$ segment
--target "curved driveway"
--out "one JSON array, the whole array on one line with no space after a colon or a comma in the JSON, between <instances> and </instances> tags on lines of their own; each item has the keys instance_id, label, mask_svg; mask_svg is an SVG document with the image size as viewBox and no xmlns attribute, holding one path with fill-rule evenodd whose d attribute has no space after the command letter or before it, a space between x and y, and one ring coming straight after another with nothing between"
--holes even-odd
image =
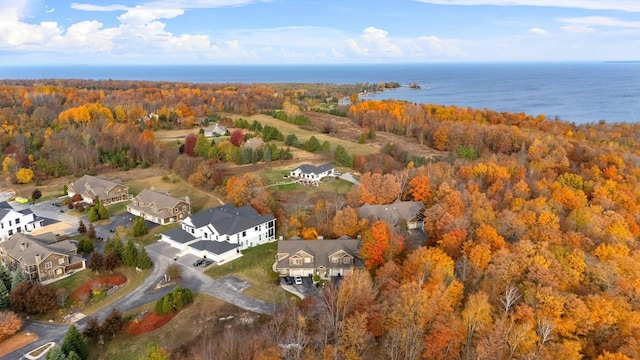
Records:
<instances>
[{"instance_id":1,"label":"curved driveway","mask_svg":"<svg viewBox=\"0 0 640 360\"><path fill-rule=\"evenodd\" d=\"M154 262L152 270L142 284L126 296L96 312L91 316L96 316L102 321L114 307L123 312L157 300L174 288L168 287L155 291L151 291L163 277L169 264L176 263L173 259L178 252L167 244L162 242L158 242L145 247L148 253ZM249 311L270 315L274 313L274 305L249 297L217 280L211 278L190 265L183 266L182 279L179 285L189 289L196 293L205 293ZM5 356L2 360L17 360L22 359L26 353L50 341L58 343L62 340L69 325L58 324L25 320L22 330L35 333L39 336L38 340L25 347ZM76 326L82 328L88 320L88 316L76 322Z\"/></svg>"}]
</instances>

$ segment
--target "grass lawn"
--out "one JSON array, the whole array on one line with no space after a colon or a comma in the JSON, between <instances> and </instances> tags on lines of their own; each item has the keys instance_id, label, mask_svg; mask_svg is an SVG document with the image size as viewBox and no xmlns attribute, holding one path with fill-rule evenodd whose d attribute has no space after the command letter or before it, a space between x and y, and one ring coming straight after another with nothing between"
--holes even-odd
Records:
<instances>
[{"instance_id":1,"label":"grass lawn","mask_svg":"<svg viewBox=\"0 0 640 360\"><path fill-rule=\"evenodd\" d=\"M147 177L147 178L132 180L125 183L130 189L130 193L137 194L143 189L152 187L160 191L167 191L171 193L171 196L179 198L180 197L189 196L192 208L192 213L196 213L202 209L219 206L221 205L215 196L195 188L178 176L173 173L168 175Z\"/></svg>"},{"instance_id":2,"label":"grass lawn","mask_svg":"<svg viewBox=\"0 0 640 360\"><path fill-rule=\"evenodd\" d=\"M288 296L286 291L277 285L277 274L273 272L272 267L274 263L277 250L277 242L272 242L243 251L243 256L238 259L220 266L213 266L204 273L215 279L232 274L250 283L252 285L244 291L244 294L266 302L279 304Z\"/></svg>"},{"instance_id":3,"label":"grass lawn","mask_svg":"<svg viewBox=\"0 0 640 360\"><path fill-rule=\"evenodd\" d=\"M122 201L114 204L104 205L107 210L109 215L113 215L125 213L127 211L126 207L132 202L129 200L125 201Z\"/></svg>"},{"instance_id":4,"label":"grass lawn","mask_svg":"<svg viewBox=\"0 0 640 360\"><path fill-rule=\"evenodd\" d=\"M132 336L123 332L112 339L108 339L103 349L98 351L98 345L92 344L92 350L89 359L136 359L145 354L148 343L154 342L165 348L169 354L191 343L201 335L216 328L217 319L224 316L237 315L238 309L234 306L205 294L195 294L194 303L184 309L169 322L161 328L145 334ZM150 303L139 308L128 311L124 314L125 317L138 314L145 310L152 310L155 303Z\"/></svg>"},{"instance_id":5,"label":"grass lawn","mask_svg":"<svg viewBox=\"0 0 640 360\"><path fill-rule=\"evenodd\" d=\"M141 284L147 276L150 270L136 271L135 268L122 267L117 270L124 274L128 279L127 283L113 294L107 297L103 300L99 302L82 309L82 312L87 315L94 313L102 308L111 304L127 295ZM67 289L69 296L77 289L88 281L109 274L104 272L98 274L88 269L76 273L64 279L55 282L50 285L55 289Z\"/></svg>"},{"instance_id":6,"label":"grass lawn","mask_svg":"<svg viewBox=\"0 0 640 360\"><path fill-rule=\"evenodd\" d=\"M153 228L146 234L142 236L138 237L131 237L136 241L140 243L144 246L146 246L156 242L160 238L158 234L180 227L180 223L174 223L172 224L164 225L160 225Z\"/></svg>"}]
</instances>

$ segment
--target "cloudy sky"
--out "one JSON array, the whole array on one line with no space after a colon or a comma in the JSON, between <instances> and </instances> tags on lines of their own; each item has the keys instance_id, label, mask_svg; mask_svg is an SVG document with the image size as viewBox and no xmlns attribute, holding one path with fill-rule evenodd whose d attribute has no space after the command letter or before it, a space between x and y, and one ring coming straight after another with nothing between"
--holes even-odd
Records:
<instances>
[{"instance_id":1,"label":"cloudy sky","mask_svg":"<svg viewBox=\"0 0 640 360\"><path fill-rule=\"evenodd\" d=\"M0 65L59 64L271 64L449 62L499 61L569 61L640 60L640 0L294 0L93 0L74 2L63 0L0 0Z\"/></svg>"}]
</instances>

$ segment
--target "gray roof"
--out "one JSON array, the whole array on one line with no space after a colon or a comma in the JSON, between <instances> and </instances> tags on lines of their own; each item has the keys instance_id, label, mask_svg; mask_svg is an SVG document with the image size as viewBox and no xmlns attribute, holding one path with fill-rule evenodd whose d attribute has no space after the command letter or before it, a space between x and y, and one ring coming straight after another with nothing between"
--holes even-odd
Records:
<instances>
[{"instance_id":1,"label":"gray roof","mask_svg":"<svg viewBox=\"0 0 640 360\"><path fill-rule=\"evenodd\" d=\"M225 253L229 251L240 247L240 244L233 244L227 241L202 240L189 245L193 248L203 251L207 251L214 254L220 255Z\"/></svg>"},{"instance_id":2,"label":"gray roof","mask_svg":"<svg viewBox=\"0 0 640 360\"><path fill-rule=\"evenodd\" d=\"M88 175L84 175L84 176L74 182L70 183L68 187L72 192L94 198L97 196L101 199L105 198L108 192L118 185L123 186L128 189L129 188L119 182L109 180L98 177Z\"/></svg>"},{"instance_id":3,"label":"gray roof","mask_svg":"<svg viewBox=\"0 0 640 360\"><path fill-rule=\"evenodd\" d=\"M167 236L168 237L172 240L183 244L191 241L197 238L194 237L194 236L180 228L176 228L163 233L163 235Z\"/></svg>"},{"instance_id":4,"label":"gray roof","mask_svg":"<svg viewBox=\"0 0 640 360\"><path fill-rule=\"evenodd\" d=\"M366 204L356 209L357 214L361 218L369 218L385 220L389 224L395 225L399 219L403 219L407 221L415 221L415 220L423 217L423 212L425 208L424 204L420 201L397 201L391 204L377 205Z\"/></svg>"},{"instance_id":5,"label":"gray roof","mask_svg":"<svg viewBox=\"0 0 640 360\"><path fill-rule=\"evenodd\" d=\"M307 174L315 174L317 175L329 170L333 169L334 167L333 165L329 163L325 163L325 164L318 166L311 165L307 164L302 165L292 171L299 169L304 173Z\"/></svg>"},{"instance_id":6,"label":"gray roof","mask_svg":"<svg viewBox=\"0 0 640 360\"><path fill-rule=\"evenodd\" d=\"M363 260L360 258L359 251L361 244L360 240L345 237L332 240L327 239L323 240L295 240L291 239L278 241L278 257L285 255L277 263L276 268L309 268L311 264L289 265L289 258L300 251L303 251L315 257L314 261L311 265L315 268L321 267L328 268L349 268L353 266L357 268L364 268ZM329 256L341 250L354 257L353 264L330 263Z\"/></svg>"},{"instance_id":7,"label":"gray roof","mask_svg":"<svg viewBox=\"0 0 640 360\"><path fill-rule=\"evenodd\" d=\"M220 235L233 235L275 219L272 214L261 215L257 213L255 209L248 205L237 208L231 204L226 204L219 207L208 209L193 215L189 217L196 228L200 228L209 225L213 226Z\"/></svg>"},{"instance_id":8,"label":"gray roof","mask_svg":"<svg viewBox=\"0 0 640 360\"><path fill-rule=\"evenodd\" d=\"M129 206L132 208L137 209L146 214L153 214L165 218L169 217L173 215L170 210L174 208L182 202L189 202L186 200L172 197L160 192L148 189L143 189L133 200ZM155 205L156 212L152 210L152 205ZM141 203L137 206L133 205L139 201Z\"/></svg>"},{"instance_id":9,"label":"gray roof","mask_svg":"<svg viewBox=\"0 0 640 360\"><path fill-rule=\"evenodd\" d=\"M20 233L16 233L10 237L7 241L0 243L0 246L6 250L10 256L16 259L22 259L26 265L37 265L35 258L37 254L44 260L52 253L66 254L70 255L76 251L76 246L67 240L53 243L49 243L56 237L51 233L47 233L36 236L27 235Z\"/></svg>"}]
</instances>

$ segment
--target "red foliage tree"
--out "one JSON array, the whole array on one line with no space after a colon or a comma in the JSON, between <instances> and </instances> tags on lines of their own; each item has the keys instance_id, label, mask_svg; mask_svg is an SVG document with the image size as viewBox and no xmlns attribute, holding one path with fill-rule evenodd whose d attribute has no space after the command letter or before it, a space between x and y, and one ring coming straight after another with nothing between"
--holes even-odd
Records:
<instances>
[{"instance_id":1,"label":"red foliage tree","mask_svg":"<svg viewBox=\"0 0 640 360\"><path fill-rule=\"evenodd\" d=\"M184 152L186 154L190 156L195 156L195 147L197 139L197 136L194 134L190 134L185 137Z\"/></svg>"},{"instance_id":2,"label":"red foliage tree","mask_svg":"<svg viewBox=\"0 0 640 360\"><path fill-rule=\"evenodd\" d=\"M229 139L232 144L236 146L240 146L244 140L244 135L241 129L235 129L230 135L230 139Z\"/></svg>"}]
</instances>

